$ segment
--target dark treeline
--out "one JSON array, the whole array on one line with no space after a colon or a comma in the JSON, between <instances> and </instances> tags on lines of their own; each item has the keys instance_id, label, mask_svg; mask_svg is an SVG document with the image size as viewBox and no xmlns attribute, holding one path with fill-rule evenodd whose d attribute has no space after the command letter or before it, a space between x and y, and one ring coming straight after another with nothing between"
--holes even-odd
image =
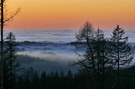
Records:
<instances>
[{"instance_id":1,"label":"dark treeline","mask_svg":"<svg viewBox=\"0 0 135 89\"><path fill-rule=\"evenodd\" d=\"M17 89L95 89L95 85L92 78L88 75L81 72L81 70L78 74L74 74L69 70L67 74L66 74L63 72L57 73L59 72L52 72L49 74L48 74L45 72L39 73L33 69L31 67L30 69L24 70L22 74L17 77L16 88ZM121 70L121 77L120 75L121 81L121 85L122 85L119 89L133 89L135 88L135 67L131 67L133 68L129 68ZM106 79L105 80L105 84L104 89L117 89L119 88L114 87L116 86L117 71L115 70L113 70L105 74Z\"/></svg>"}]
</instances>

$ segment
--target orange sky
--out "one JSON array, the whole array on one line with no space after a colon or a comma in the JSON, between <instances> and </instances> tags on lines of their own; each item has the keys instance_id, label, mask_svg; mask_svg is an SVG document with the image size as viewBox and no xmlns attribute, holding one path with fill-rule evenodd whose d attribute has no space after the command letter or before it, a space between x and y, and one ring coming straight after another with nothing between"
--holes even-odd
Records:
<instances>
[{"instance_id":1,"label":"orange sky","mask_svg":"<svg viewBox=\"0 0 135 89\"><path fill-rule=\"evenodd\" d=\"M7 0L6 6L9 12L10 13L14 12L19 6L21 8L21 12L11 21L7 23L6 24L6 29L27 30L35 30L39 29L44 30L60 30L71 29L75 30L80 29L81 25L87 21L92 22L95 28L97 28L99 27L104 30L113 30L116 26L118 24L125 29L134 30L135 30L135 0Z\"/></svg>"}]
</instances>

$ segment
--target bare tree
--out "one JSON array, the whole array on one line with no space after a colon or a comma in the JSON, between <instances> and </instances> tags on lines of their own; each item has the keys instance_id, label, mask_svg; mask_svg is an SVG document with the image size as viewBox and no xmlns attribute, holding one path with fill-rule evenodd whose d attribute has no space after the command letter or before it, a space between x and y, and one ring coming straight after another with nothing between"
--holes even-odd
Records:
<instances>
[{"instance_id":1,"label":"bare tree","mask_svg":"<svg viewBox=\"0 0 135 89\"><path fill-rule=\"evenodd\" d=\"M92 24L88 22L86 22L76 36L77 39L80 44L81 41L82 44L79 45L79 44L77 44L78 47L78 45L81 47L84 43L83 47L86 46L86 50L87 50L85 54L83 55L84 59L84 60L79 61L78 63L82 68L89 69L86 71L87 72L91 72L89 71L88 70L91 69L92 69L94 77L96 72L95 70L95 66L94 55L92 47L92 44L94 39L94 35L95 31ZM89 60L89 62L86 61ZM88 55L85 55L86 54ZM88 63L85 63L86 62Z\"/></svg>"},{"instance_id":2,"label":"bare tree","mask_svg":"<svg viewBox=\"0 0 135 89\"><path fill-rule=\"evenodd\" d=\"M81 55L83 59L78 62L77 65L78 63L81 67L81 69L85 74L89 75L94 82L95 83L95 87L94 88L100 89L104 89L104 82L105 68L108 67L108 66L107 62L108 64L107 52L108 54L107 47L107 43L108 43L106 38L104 37L104 33L103 31L98 29L99 30L95 31L92 24L88 22L86 22L83 26L79 32L76 36L76 37L78 40L77 48L79 44L79 48L80 47L84 47L86 50L84 54L82 55Z\"/></svg>"},{"instance_id":3,"label":"bare tree","mask_svg":"<svg viewBox=\"0 0 135 89\"><path fill-rule=\"evenodd\" d=\"M1 74L0 72L1 76L1 89L4 89L3 84L3 65L4 67L3 62L4 61L3 54L4 43L3 36L3 32L5 23L10 20L15 16L17 15L17 14L20 10L21 9L17 9L16 12L8 17L7 16L8 13L7 13L5 5L7 0L1 0L0 5L0 11L1 9L0 14L0 19L1 33L1 72L0 70Z\"/></svg>"}]
</instances>

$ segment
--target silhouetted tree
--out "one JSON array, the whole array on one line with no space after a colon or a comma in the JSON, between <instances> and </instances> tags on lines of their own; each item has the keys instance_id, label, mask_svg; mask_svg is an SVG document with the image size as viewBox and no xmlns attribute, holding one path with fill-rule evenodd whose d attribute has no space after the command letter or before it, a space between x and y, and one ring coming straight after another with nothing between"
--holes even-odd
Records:
<instances>
[{"instance_id":1,"label":"silhouetted tree","mask_svg":"<svg viewBox=\"0 0 135 89\"><path fill-rule=\"evenodd\" d=\"M108 67L108 61L107 52L108 54L107 47L107 39L105 39L103 31L98 29L95 33L96 36L95 37L93 44L94 45L93 48L95 60L97 77L97 81L98 89L104 89L104 80L105 76L104 78L105 75L106 67Z\"/></svg>"},{"instance_id":2,"label":"silhouetted tree","mask_svg":"<svg viewBox=\"0 0 135 89\"><path fill-rule=\"evenodd\" d=\"M14 13L9 16L6 15L9 15L7 11L9 10L6 10L6 8L5 4L7 0L1 0L0 5L0 23L1 29L0 27L1 33L1 46L0 44L1 48L0 46L1 50L0 49L1 53L0 51L1 57L1 59L0 64L1 62L0 66L0 70L1 74L0 72L1 76L1 82L0 80L1 84L0 82L1 86L1 89L5 89L3 87L3 82L4 84L3 79L4 74L3 71L3 64L4 58L3 57L4 53L3 55L4 49L3 51L4 47L3 49L4 45L3 32L5 23L11 19L15 16L17 15L17 14L20 10L21 9L17 9L15 13Z\"/></svg>"},{"instance_id":3,"label":"silhouetted tree","mask_svg":"<svg viewBox=\"0 0 135 89\"><path fill-rule=\"evenodd\" d=\"M41 73L40 80L41 89L43 89L47 88L47 76L45 71L44 71Z\"/></svg>"},{"instance_id":4,"label":"silhouetted tree","mask_svg":"<svg viewBox=\"0 0 135 89\"><path fill-rule=\"evenodd\" d=\"M73 74L72 74L71 70L69 70L67 75L68 79L72 79L73 78Z\"/></svg>"},{"instance_id":5,"label":"silhouetted tree","mask_svg":"<svg viewBox=\"0 0 135 89\"><path fill-rule=\"evenodd\" d=\"M120 67L124 66L122 67L124 67L132 61L133 57L132 47L128 44L130 43L127 43L128 39L128 37L124 37L125 33L124 29L120 28L118 24L117 27L114 29L113 34L110 40L109 51L110 49L110 58L115 68L116 66L117 68L117 83L119 88L120 84Z\"/></svg>"},{"instance_id":6,"label":"silhouetted tree","mask_svg":"<svg viewBox=\"0 0 135 89\"><path fill-rule=\"evenodd\" d=\"M39 79L39 75L35 70L33 73L33 76L31 76L31 87L32 85L31 89L38 89L40 85Z\"/></svg>"},{"instance_id":7,"label":"silhouetted tree","mask_svg":"<svg viewBox=\"0 0 135 89\"><path fill-rule=\"evenodd\" d=\"M15 36L11 31L6 38L4 44L5 45L4 48L4 59L3 63L4 61L3 65L4 63L3 68L3 74L4 72L3 80L4 78L3 84L4 82L3 88L6 89L10 89L8 88L13 89L14 89L16 84L16 75L19 68L19 64L16 60L16 55L15 46L16 48Z\"/></svg>"},{"instance_id":8,"label":"silhouetted tree","mask_svg":"<svg viewBox=\"0 0 135 89\"><path fill-rule=\"evenodd\" d=\"M92 81L95 82L95 87L96 85L98 89L100 88L104 89L104 78L106 77L104 77L106 69L104 68L108 67L108 64L109 60L107 56L108 56L107 53L108 53L107 46L108 43L106 37L105 39L103 31L98 29L99 30L95 31L92 25L88 22L87 21L79 32L76 37L77 37L79 43L82 42L82 44L78 44L82 46L79 47L86 47L86 51L85 52L82 56L83 56L83 59L78 62L77 65L78 63L81 67L83 72L89 75L86 76L92 76L90 77L94 80ZM78 47L78 45L76 46Z\"/></svg>"},{"instance_id":9,"label":"silhouetted tree","mask_svg":"<svg viewBox=\"0 0 135 89\"><path fill-rule=\"evenodd\" d=\"M78 45L77 43L77 48L80 47L78 48L82 47L86 47L86 51L87 50L85 54L83 55L84 59L84 60L79 61L78 63L81 67L83 69L84 67L85 70L83 71L88 72L93 72L91 73L95 76L96 71L95 70L95 66L94 53L92 47L93 47L93 43L94 39L95 31L92 24L88 22L86 22L76 36L77 40L79 43Z\"/></svg>"}]
</instances>

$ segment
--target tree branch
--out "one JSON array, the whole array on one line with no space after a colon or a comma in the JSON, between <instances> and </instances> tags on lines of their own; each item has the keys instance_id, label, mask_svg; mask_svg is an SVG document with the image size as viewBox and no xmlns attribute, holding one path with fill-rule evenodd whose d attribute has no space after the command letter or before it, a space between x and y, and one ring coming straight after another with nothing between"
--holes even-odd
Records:
<instances>
[{"instance_id":1,"label":"tree branch","mask_svg":"<svg viewBox=\"0 0 135 89\"><path fill-rule=\"evenodd\" d=\"M20 12L20 8L18 8L14 14L12 14L9 18L5 19L3 23L4 23L12 19Z\"/></svg>"}]
</instances>

